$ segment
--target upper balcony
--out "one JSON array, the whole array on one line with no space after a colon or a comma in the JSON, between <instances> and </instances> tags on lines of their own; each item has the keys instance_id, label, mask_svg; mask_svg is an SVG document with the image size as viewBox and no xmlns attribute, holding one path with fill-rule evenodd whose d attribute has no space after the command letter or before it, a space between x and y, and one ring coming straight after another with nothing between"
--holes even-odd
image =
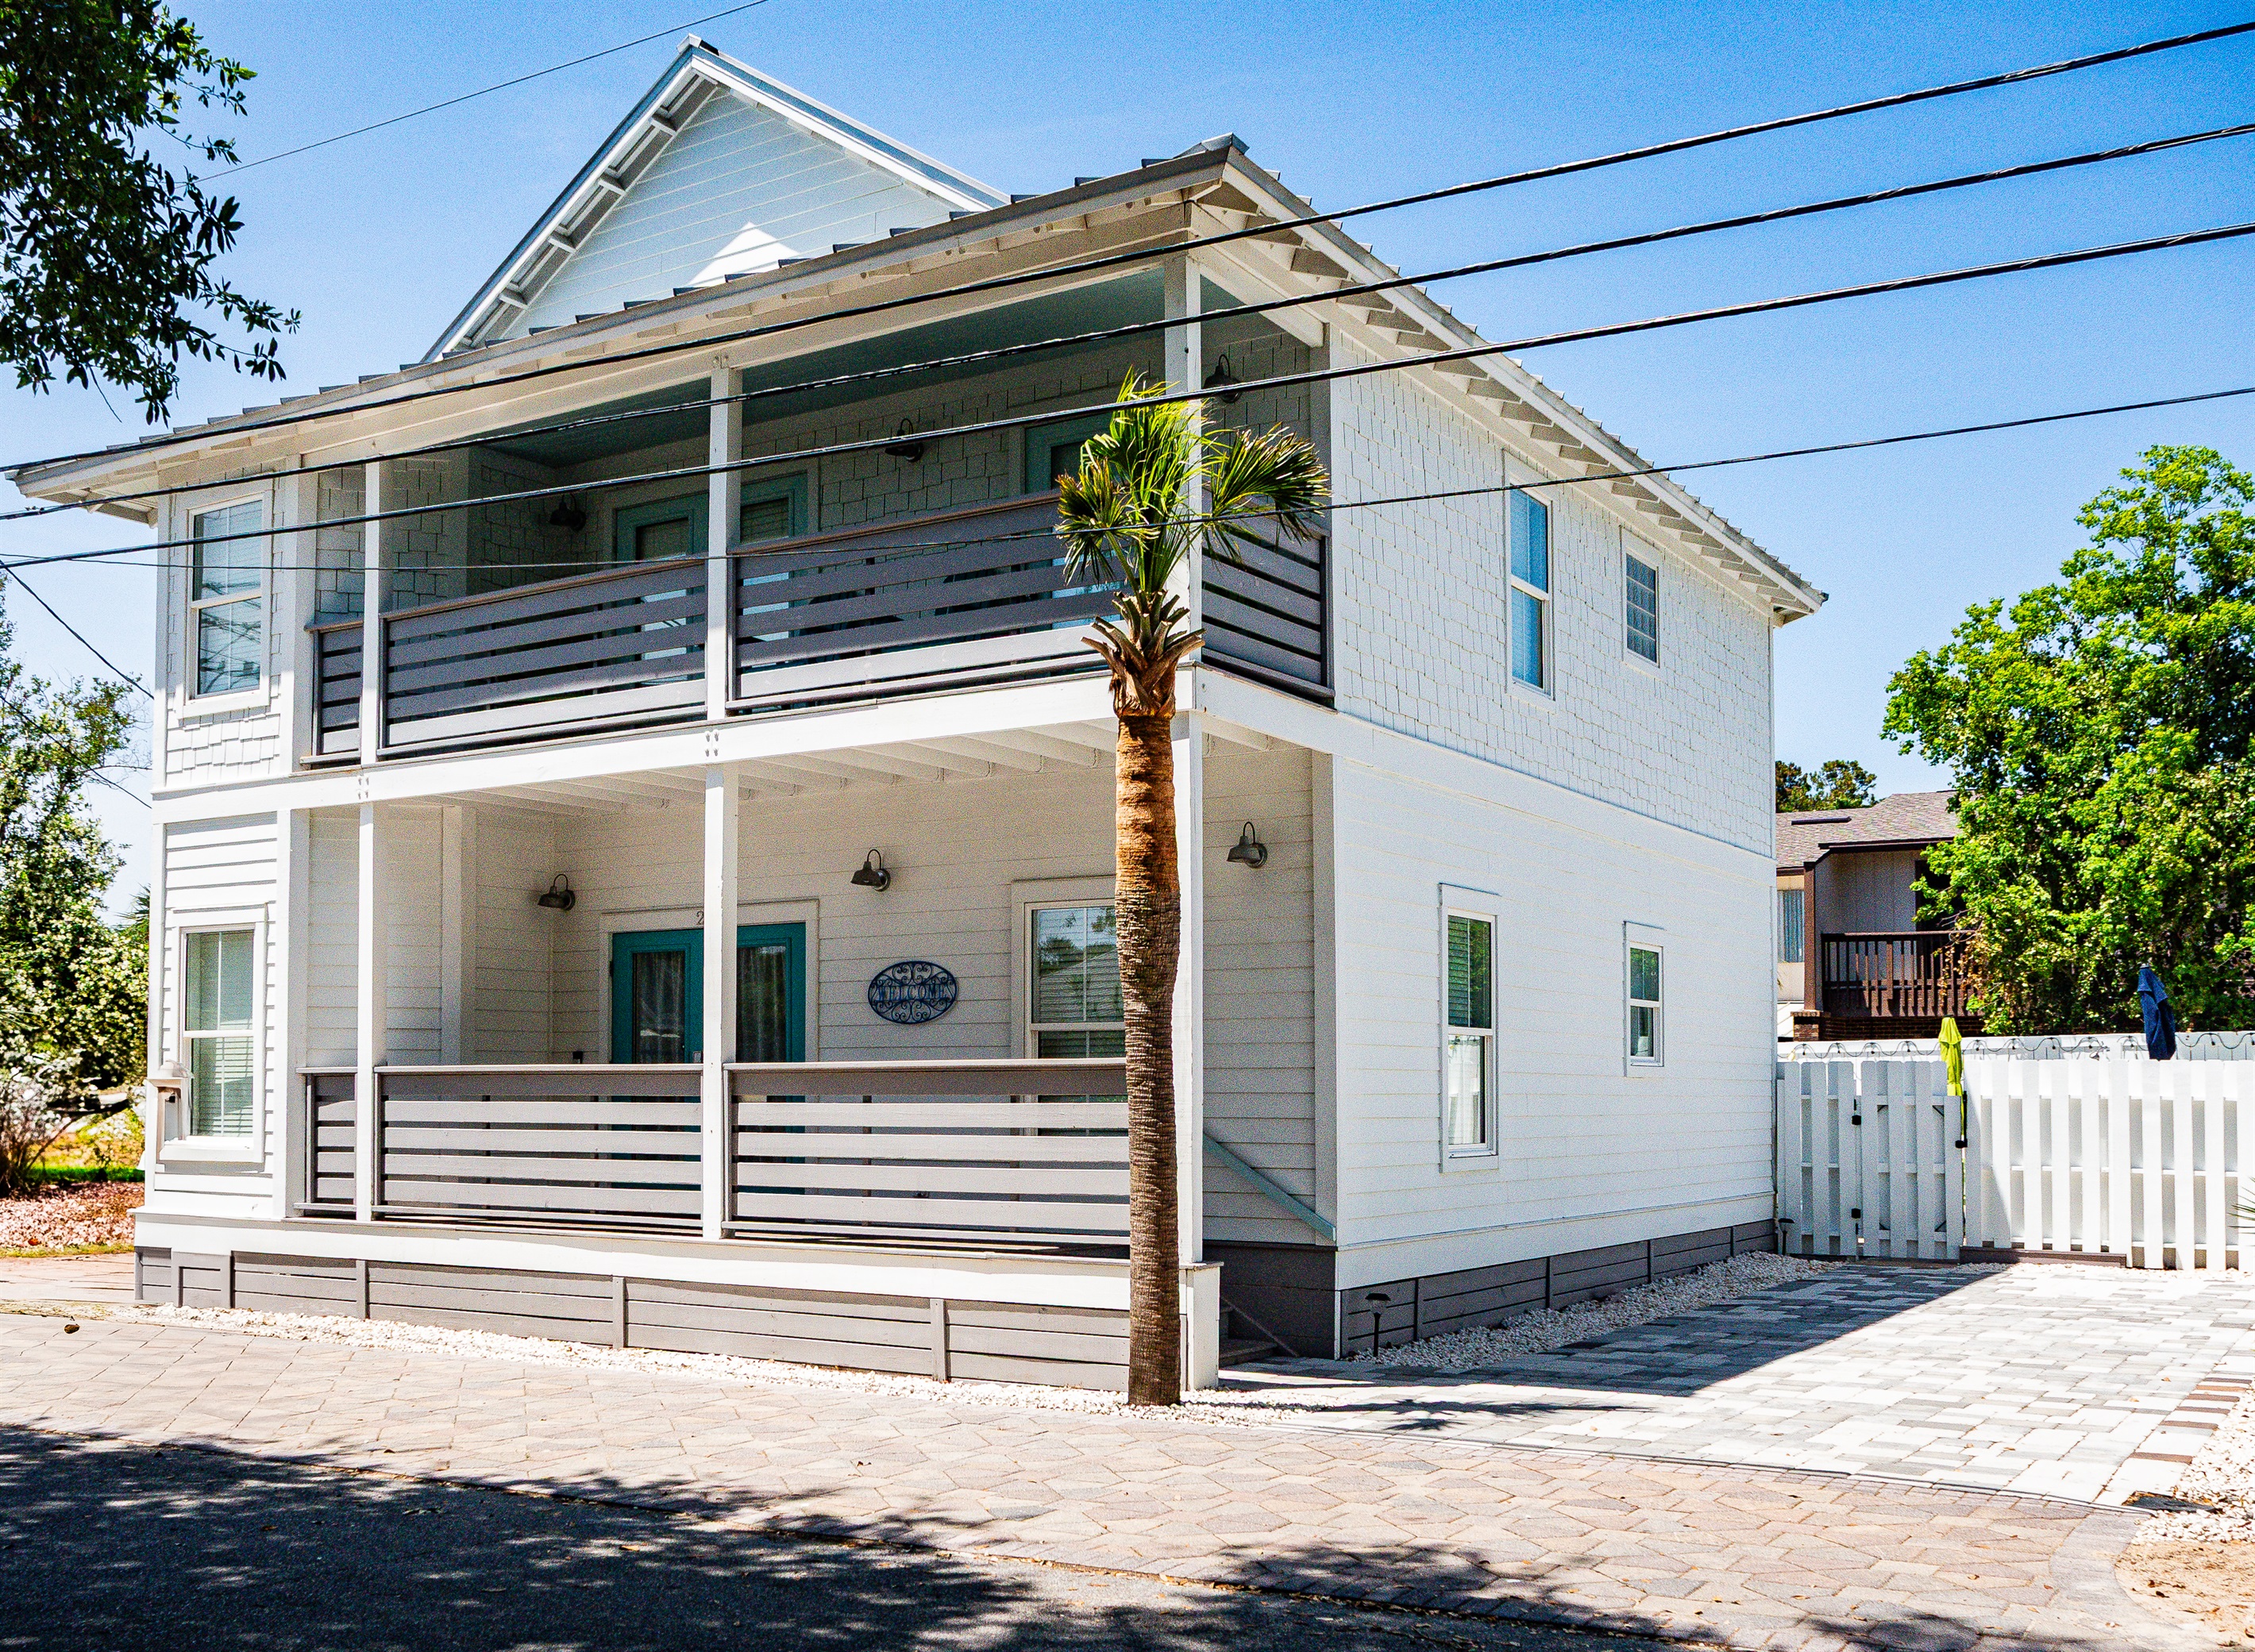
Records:
<instances>
[{"instance_id":1,"label":"upper balcony","mask_svg":"<svg viewBox=\"0 0 2255 1652\"><path fill-rule=\"evenodd\" d=\"M891 361L923 361L985 344L1156 314L1156 284L1135 278L1079 296L1070 316L1051 298L938 326L750 370L734 380L752 400L709 406L706 380L595 407L437 456L385 462L372 500L351 472L322 490L324 518L439 504L462 508L321 532L304 759L320 764L418 755L1101 671L1084 638L1112 593L1069 576L1057 537L1054 480L1105 417L1078 411L1108 401L1126 371L1157 372L1158 339L1148 334L1036 365L917 374L904 388L765 392ZM1326 545L1270 535L1234 562L1208 558L1193 571L1208 662L1317 698L1329 695ZM1203 354L1241 379L1304 366L1307 347L1261 322L1211 326ZM1316 437L1308 399L1251 395L1208 416L1236 429L1284 424ZM379 636L365 635L369 545L378 546ZM789 455L896 433L897 443L792 460ZM719 450L736 466L715 481L696 473ZM715 522L730 523L732 543L718 555L707 544ZM1011 429L919 436L1007 419Z\"/></svg>"}]
</instances>

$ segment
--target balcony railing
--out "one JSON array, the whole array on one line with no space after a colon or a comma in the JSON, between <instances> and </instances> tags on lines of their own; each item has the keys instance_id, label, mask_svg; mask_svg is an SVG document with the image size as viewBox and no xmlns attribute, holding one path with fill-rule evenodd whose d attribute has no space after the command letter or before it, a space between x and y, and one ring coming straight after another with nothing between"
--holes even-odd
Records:
<instances>
[{"instance_id":1,"label":"balcony railing","mask_svg":"<svg viewBox=\"0 0 2255 1652\"><path fill-rule=\"evenodd\" d=\"M1823 1009L1827 1015L1872 1019L1926 1018L1964 1015L1970 986L1964 972L1960 934L1948 930L1839 933L1822 935Z\"/></svg>"},{"instance_id":2,"label":"balcony railing","mask_svg":"<svg viewBox=\"0 0 2255 1652\"><path fill-rule=\"evenodd\" d=\"M1125 1249L1127 1181L1124 1063L1113 1060L737 1065L728 1068L733 1112L725 1138L712 1142L702 1130L701 1067L684 1065L425 1066L378 1068L373 1138L373 1219L697 1233L711 1214L732 1236L823 1242L974 1244L1113 1252ZM305 1215L354 1215L360 1142L354 1073L318 1069L304 1074ZM708 1213L703 1171L708 1150L727 1156L721 1208Z\"/></svg>"},{"instance_id":3,"label":"balcony railing","mask_svg":"<svg viewBox=\"0 0 2255 1652\"><path fill-rule=\"evenodd\" d=\"M728 710L741 713L1101 669L1085 641L1087 622L1111 609L1111 591L1070 577L1053 533L1057 496L1050 494L747 548L732 552L727 607L733 655ZM391 756L701 718L706 704L706 564L685 558L641 564L393 612L382 616L379 754ZM1203 581L1208 657L1296 690L1323 692L1327 682L1324 542L1289 543L1270 536L1231 561L1208 558ZM314 626L313 754L343 760L361 751L362 621L348 620Z\"/></svg>"}]
</instances>

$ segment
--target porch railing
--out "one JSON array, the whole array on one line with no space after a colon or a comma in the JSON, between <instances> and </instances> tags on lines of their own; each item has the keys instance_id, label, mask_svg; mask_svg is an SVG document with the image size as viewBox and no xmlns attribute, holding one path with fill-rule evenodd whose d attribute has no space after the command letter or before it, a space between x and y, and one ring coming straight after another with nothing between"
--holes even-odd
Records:
<instances>
[{"instance_id":1,"label":"porch railing","mask_svg":"<svg viewBox=\"0 0 2255 1652\"><path fill-rule=\"evenodd\" d=\"M1829 1015L1877 1019L1963 1015L1970 989L1962 962L1961 935L1951 930L1838 933L1822 935L1823 1009Z\"/></svg>"},{"instance_id":2,"label":"porch railing","mask_svg":"<svg viewBox=\"0 0 2255 1652\"><path fill-rule=\"evenodd\" d=\"M1099 667L1080 638L1086 622L1111 608L1110 591L1069 578L1056 536L1057 494L1050 494L737 550L732 592L736 656L735 700L744 705L802 704Z\"/></svg>"},{"instance_id":3,"label":"porch railing","mask_svg":"<svg viewBox=\"0 0 2255 1652\"><path fill-rule=\"evenodd\" d=\"M1125 1248L1127 1181L1124 1063L1115 1060L745 1064L728 1068L733 1107L727 1140L709 1144L701 1129L700 1067L688 1064L383 1068L376 1074L374 1218L697 1232L705 1216L703 1166L708 1147L728 1158L724 1228L730 1235L836 1242L947 1242L1114 1251ZM305 1214L350 1216L355 1211L358 1114L353 1071L320 1068L304 1074Z\"/></svg>"},{"instance_id":4,"label":"porch railing","mask_svg":"<svg viewBox=\"0 0 2255 1652\"><path fill-rule=\"evenodd\" d=\"M388 752L478 744L533 735L702 715L706 577L701 559L678 557L403 610L383 616L382 748ZM316 627L316 752L331 756L358 749L362 621L345 621Z\"/></svg>"}]
</instances>

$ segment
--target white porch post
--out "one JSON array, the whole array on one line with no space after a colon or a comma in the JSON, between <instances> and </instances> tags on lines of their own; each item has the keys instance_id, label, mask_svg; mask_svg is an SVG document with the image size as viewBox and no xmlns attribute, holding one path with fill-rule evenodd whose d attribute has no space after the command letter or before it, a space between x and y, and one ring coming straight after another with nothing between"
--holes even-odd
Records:
<instances>
[{"instance_id":1,"label":"white porch post","mask_svg":"<svg viewBox=\"0 0 2255 1652\"><path fill-rule=\"evenodd\" d=\"M267 1123L268 1160L275 1172L270 1214L278 1221L292 1215L305 1186L310 1134L302 1100L303 1082L299 1075L305 1063L309 895L309 813L303 809L281 809L277 812L276 904L269 930L276 951L272 971L278 988L277 1021L270 1035L274 1068Z\"/></svg>"},{"instance_id":2,"label":"white porch post","mask_svg":"<svg viewBox=\"0 0 2255 1652\"><path fill-rule=\"evenodd\" d=\"M382 863L385 838L383 813L376 803L364 802L360 806L357 859L356 1039L355 1132L355 1213L357 1220L372 1221L376 1189L377 1115L376 1070L388 1059L388 886Z\"/></svg>"},{"instance_id":3,"label":"white porch post","mask_svg":"<svg viewBox=\"0 0 2255 1652\"><path fill-rule=\"evenodd\" d=\"M1202 284L1198 265L1186 256L1168 259L1163 265L1163 318L1182 319L1183 325L1168 327L1163 333L1163 368L1167 389L1177 392L1196 391L1203 386L1202 327L1198 319L1202 309ZM1201 554L1194 549L1177 576L1176 593L1189 612L1185 626L1194 629L1202 624ZM1185 504L1194 513L1205 509L1205 489L1198 483ZM1190 426L1194 434L1203 430L1204 420L1201 413L1193 416Z\"/></svg>"},{"instance_id":4,"label":"white porch post","mask_svg":"<svg viewBox=\"0 0 2255 1652\"><path fill-rule=\"evenodd\" d=\"M1203 1262L1204 1089L1205 767L1200 715L1193 709L1178 712L1175 724L1174 752L1177 849L1181 891L1181 938L1173 1016L1175 1105L1177 1124L1179 1242L1184 1264Z\"/></svg>"},{"instance_id":5,"label":"white porch post","mask_svg":"<svg viewBox=\"0 0 2255 1652\"><path fill-rule=\"evenodd\" d=\"M706 538L706 634L704 656L706 716L714 722L725 718L727 701L734 694L735 675L733 647L734 596L730 550L735 536L736 475L716 470L708 479L708 522ZM716 402L709 410L707 463L719 467L734 462L741 448L741 404L720 400L735 393L736 373L725 366L713 370L708 394Z\"/></svg>"},{"instance_id":6,"label":"white porch post","mask_svg":"<svg viewBox=\"0 0 2255 1652\"><path fill-rule=\"evenodd\" d=\"M386 523L369 522L363 524L363 577L362 657L359 721L359 761L364 765L375 762L381 741L382 728L383 604L385 581ZM385 462L370 460L364 467L364 509L370 514L381 510L386 467Z\"/></svg>"},{"instance_id":7,"label":"white porch post","mask_svg":"<svg viewBox=\"0 0 2255 1652\"><path fill-rule=\"evenodd\" d=\"M702 1225L705 1238L719 1240L730 1211L733 1152L727 1062L733 1059L736 1017L736 912L738 904L740 830L736 772L732 765L708 766L705 776L702 1025Z\"/></svg>"}]
</instances>

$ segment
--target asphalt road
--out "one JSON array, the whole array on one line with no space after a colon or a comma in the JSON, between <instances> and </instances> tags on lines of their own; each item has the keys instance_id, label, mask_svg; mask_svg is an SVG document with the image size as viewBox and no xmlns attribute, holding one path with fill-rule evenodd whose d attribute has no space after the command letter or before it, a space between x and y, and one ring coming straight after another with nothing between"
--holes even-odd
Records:
<instances>
[{"instance_id":1,"label":"asphalt road","mask_svg":"<svg viewBox=\"0 0 2255 1652\"><path fill-rule=\"evenodd\" d=\"M0 1429L0 1648L391 1652L579 1652L582 1649L947 1648L952 1652L1133 1648L1158 1652L1416 1652L1422 1648L1536 1652L1652 1652L1654 1642L1491 1623L907 1550L752 1537L687 1517L228 1456Z\"/></svg>"}]
</instances>

